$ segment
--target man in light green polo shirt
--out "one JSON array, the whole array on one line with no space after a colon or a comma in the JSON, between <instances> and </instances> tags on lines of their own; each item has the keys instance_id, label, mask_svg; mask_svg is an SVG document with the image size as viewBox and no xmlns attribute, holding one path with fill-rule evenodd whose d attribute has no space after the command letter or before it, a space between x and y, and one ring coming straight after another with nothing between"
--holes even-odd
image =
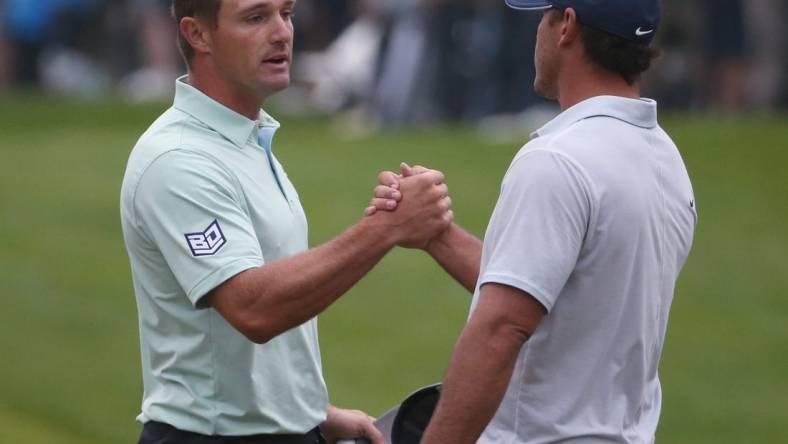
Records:
<instances>
[{"instance_id":1,"label":"man in light green polo shirt","mask_svg":"<svg viewBox=\"0 0 788 444\"><path fill-rule=\"evenodd\" d=\"M273 136L279 124L259 108L267 97L288 86L293 34L291 18L294 2L287 0L174 0L174 11L179 27L181 48L190 73L177 81L174 104L143 134L130 156L121 191L121 221L131 266L138 308L144 388L142 411L138 419L145 424L139 443L228 443L314 443L322 441L317 426L330 443L340 438L366 437L376 444L384 443L368 415L330 406L321 368L316 316L352 286L396 245L425 249L431 239L450 225L452 215L442 175L433 171L401 181L402 200L396 212L376 212L324 245L308 250L306 219L297 192L271 150Z\"/></svg>"}]
</instances>

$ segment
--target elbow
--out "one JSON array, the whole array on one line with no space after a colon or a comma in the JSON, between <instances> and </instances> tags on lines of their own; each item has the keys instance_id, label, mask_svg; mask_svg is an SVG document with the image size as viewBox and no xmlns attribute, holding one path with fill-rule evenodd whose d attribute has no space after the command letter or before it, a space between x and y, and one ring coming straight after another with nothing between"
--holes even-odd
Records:
<instances>
[{"instance_id":1,"label":"elbow","mask_svg":"<svg viewBox=\"0 0 788 444\"><path fill-rule=\"evenodd\" d=\"M240 320L232 326L247 338L247 339L256 344L263 344L267 343L276 337L279 333L271 323L265 320L257 319L246 319L244 320Z\"/></svg>"},{"instance_id":2,"label":"elbow","mask_svg":"<svg viewBox=\"0 0 788 444\"><path fill-rule=\"evenodd\" d=\"M507 313L500 316L496 316L484 323L482 328L486 335L485 340L492 353L504 355L510 355L519 353L524 344L529 340L533 330L523 323L516 319L512 319Z\"/></svg>"},{"instance_id":3,"label":"elbow","mask_svg":"<svg viewBox=\"0 0 788 444\"><path fill-rule=\"evenodd\" d=\"M509 325L505 324L497 327L491 334L490 343L493 348L502 353L518 353L521 348L527 341L530 337L530 333L527 330L516 325Z\"/></svg>"},{"instance_id":4,"label":"elbow","mask_svg":"<svg viewBox=\"0 0 788 444\"><path fill-rule=\"evenodd\" d=\"M257 308L247 301L236 297L239 292L214 292L208 300L208 304L221 315L228 324L249 340L257 344L265 344L281 333L273 316L260 314L272 312L271 307Z\"/></svg>"},{"instance_id":5,"label":"elbow","mask_svg":"<svg viewBox=\"0 0 788 444\"><path fill-rule=\"evenodd\" d=\"M260 345L268 343L274 337L266 332L243 332L244 336L249 340L254 343Z\"/></svg>"}]
</instances>

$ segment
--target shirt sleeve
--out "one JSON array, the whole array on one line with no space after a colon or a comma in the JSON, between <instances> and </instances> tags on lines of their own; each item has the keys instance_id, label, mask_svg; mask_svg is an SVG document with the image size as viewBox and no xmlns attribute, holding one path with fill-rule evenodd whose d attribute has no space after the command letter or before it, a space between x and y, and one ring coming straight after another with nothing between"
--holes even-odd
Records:
<instances>
[{"instance_id":1,"label":"shirt sleeve","mask_svg":"<svg viewBox=\"0 0 788 444\"><path fill-rule=\"evenodd\" d=\"M588 228L591 211L591 195L581 172L570 160L560 154L544 150L532 150L516 158L512 164L503 181L501 192L484 240L484 253L486 261L479 284L498 283L512 286L528 293L550 311L575 267Z\"/></svg>"},{"instance_id":2,"label":"shirt sleeve","mask_svg":"<svg viewBox=\"0 0 788 444\"><path fill-rule=\"evenodd\" d=\"M214 160L205 155L184 150L175 150L162 155L148 167L141 178L134 197L136 223L160 252L187 297L196 307L203 296L230 278L245 270L262 265L264 261L258 239L251 220L235 184L235 178Z\"/></svg>"}]
</instances>

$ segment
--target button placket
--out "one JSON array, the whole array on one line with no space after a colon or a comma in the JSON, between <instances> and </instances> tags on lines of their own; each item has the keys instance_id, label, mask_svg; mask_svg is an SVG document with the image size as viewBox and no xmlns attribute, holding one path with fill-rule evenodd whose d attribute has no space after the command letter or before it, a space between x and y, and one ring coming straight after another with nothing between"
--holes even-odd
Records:
<instances>
[{"instance_id":1,"label":"button placket","mask_svg":"<svg viewBox=\"0 0 788 444\"><path fill-rule=\"evenodd\" d=\"M263 149L266 154L271 171L275 179L281 194L292 213L294 203L285 190L282 180L283 171L278 171L271 147L273 137L278 127L268 119L256 121L256 127L258 132L257 143Z\"/></svg>"}]
</instances>

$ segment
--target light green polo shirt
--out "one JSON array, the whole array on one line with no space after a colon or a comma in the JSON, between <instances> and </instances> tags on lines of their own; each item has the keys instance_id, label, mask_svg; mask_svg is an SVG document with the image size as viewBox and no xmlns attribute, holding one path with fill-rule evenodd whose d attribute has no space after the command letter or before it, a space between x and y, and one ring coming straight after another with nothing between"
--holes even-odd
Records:
<instances>
[{"instance_id":1,"label":"light green polo shirt","mask_svg":"<svg viewBox=\"0 0 788 444\"><path fill-rule=\"evenodd\" d=\"M121 191L121 217L124 237L130 260L138 309L144 390L140 421L156 420L184 430L210 435L245 435L267 433L304 433L325 420L328 400L321 367L316 318L282 334L265 344L256 345L231 326L218 312L199 303L204 295L239 272L307 250L307 222L295 189L269 148L278 123L262 111L257 123L229 109L187 84L183 77L177 81L174 104L142 136L130 155Z\"/></svg>"}]
</instances>

